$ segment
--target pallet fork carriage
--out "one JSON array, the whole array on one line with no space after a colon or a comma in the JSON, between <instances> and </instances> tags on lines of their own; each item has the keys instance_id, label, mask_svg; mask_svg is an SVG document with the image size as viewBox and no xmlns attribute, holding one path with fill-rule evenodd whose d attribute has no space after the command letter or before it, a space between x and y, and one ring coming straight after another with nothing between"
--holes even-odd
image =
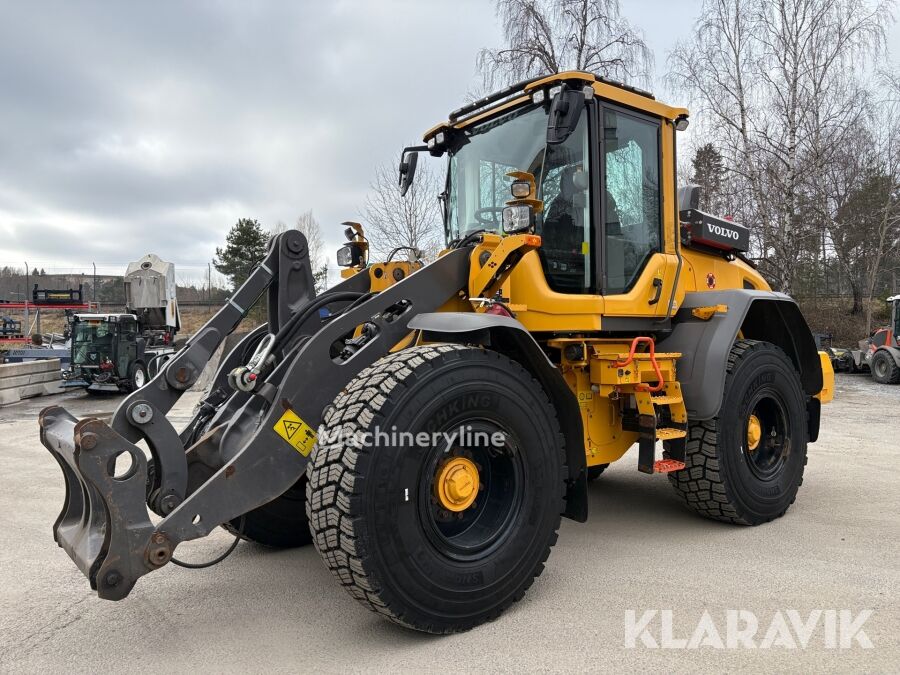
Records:
<instances>
[{"instance_id":1,"label":"pallet fork carriage","mask_svg":"<svg viewBox=\"0 0 900 675\"><path fill-rule=\"evenodd\" d=\"M752 526L783 515L802 480L807 444L817 438L821 405L833 392L833 377L794 301L769 287L740 254L746 229L696 210L696 189L675 195L674 138L688 113L587 73L564 73L523 83L457 111L425 135L425 145L405 150L400 182L412 182L418 151L450 155L445 217L449 245L436 260L371 263L361 226L349 224L342 282L321 295L315 295L307 241L293 229L273 237L266 256L223 308L144 386L123 400L109 423L93 418L78 420L58 406L41 412L41 440L63 469L67 497L53 534L103 599L123 599L140 577L171 562L177 546L224 526L239 536L274 546L314 544L340 583L365 606L405 626L436 633L464 630L495 617L523 594L544 566L562 517L587 519L587 483L638 443L638 471L665 474L685 503L704 516ZM165 415L198 377L218 347L264 294L270 317L224 356L206 397L185 429L178 434ZM378 434L390 430L433 439L414 446Z\"/></svg>"}]
</instances>

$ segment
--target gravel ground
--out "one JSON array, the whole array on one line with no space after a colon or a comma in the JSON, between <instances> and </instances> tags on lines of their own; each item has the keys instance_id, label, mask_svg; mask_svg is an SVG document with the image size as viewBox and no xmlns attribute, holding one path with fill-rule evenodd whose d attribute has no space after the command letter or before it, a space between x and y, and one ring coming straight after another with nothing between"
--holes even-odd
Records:
<instances>
[{"instance_id":1,"label":"gravel ground","mask_svg":"<svg viewBox=\"0 0 900 675\"><path fill-rule=\"evenodd\" d=\"M661 672L783 671L896 672L900 657L898 585L900 578L898 459L900 388L876 385L866 376L838 375L836 401L825 409L821 439L811 447L806 477L796 503L783 519L757 528L727 526L698 518L680 505L664 477L638 474L634 452L612 467L590 488L591 519L585 525L565 521L545 572L521 601L495 622L462 635L438 638L405 631L362 609L335 584L312 548L278 552L243 543L224 564L196 572L168 566L140 580L130 597L118 604L97 599L81 574L52 540L51 527L65 495L59 468L38 441L36 414L44 405L61 402L79 415L109 413L118 401L68 393L0 408L0 523L0 672L23 672L424 671L628 671ZM674 638L691 638L705 610L725 642L728 610L752 611L759 621L758 645L775 617L796 609L803 620L817 610L873 611L863 627L874 648L827 648L821 619L806 647L668 649L626 645L626 613L671 609ZM230 543L225 533L179 547L179 557L198 560L209 558ZM662 640L660 614L650 622L650 635ZM189 404L178 409L181 420L190 412Z\"/></svg>"}]
</instances>

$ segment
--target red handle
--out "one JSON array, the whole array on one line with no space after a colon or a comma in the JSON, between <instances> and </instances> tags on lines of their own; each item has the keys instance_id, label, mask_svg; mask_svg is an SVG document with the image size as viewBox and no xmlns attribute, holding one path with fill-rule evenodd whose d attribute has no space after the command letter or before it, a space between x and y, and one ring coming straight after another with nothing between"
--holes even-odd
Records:
<instances>
[{"instance_id":1,"label":"red handle","mask_svg":"<svg viewBox=\"0 0 900 675\"><path fill-rule=\"evenodd\" d=\"M646 336L640 336L633 339L628 357L625 361L618 361L613 364L617 367L624 367L630 365L633 361L638 345L642 343L647 343L649 347L650 360L657 377L657 384L652 387L645 385L650 393L655 393L661 391L664 386L663 378L657 361L655 357L655 342L653 338Z\"/></svg>"}]
</instances>

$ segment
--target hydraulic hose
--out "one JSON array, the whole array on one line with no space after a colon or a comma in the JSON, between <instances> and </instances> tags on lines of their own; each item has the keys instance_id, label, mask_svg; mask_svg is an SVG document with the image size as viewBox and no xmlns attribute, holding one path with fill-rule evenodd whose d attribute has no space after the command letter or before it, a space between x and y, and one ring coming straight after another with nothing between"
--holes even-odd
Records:
<instances>
[{"instance_id":1,"label":"hydraulic hose","mask_svg":"<svg viewBox=\"0 0 900 675\"><path fill-rule=\"evenodd\" d=\"M357 300L366 293L358 292L344 291L323 294L312 301L298 313L292 316L276 334L273 346L276 349L293 339L300 325L314 313L323 307L333 302Z\"/></svg>"}]
</instances>

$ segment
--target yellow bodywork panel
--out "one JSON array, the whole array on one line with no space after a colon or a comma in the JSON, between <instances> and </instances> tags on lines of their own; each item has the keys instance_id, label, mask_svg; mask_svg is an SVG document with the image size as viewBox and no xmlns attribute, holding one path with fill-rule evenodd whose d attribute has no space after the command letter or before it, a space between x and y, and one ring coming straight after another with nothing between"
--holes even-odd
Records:
<instances>
[{"instance_id":1,"label":"yellow bodywork panel","mask_svg":"<svg viewBox=\"0 0 900 675\"><path fill-rule=\"evenodd\" d=\"M834 372L829 355L823 351L818 352L821 365L823 380L823 389L815 396L823 403L827 403L833 400L834 394L834 387L835 383Z\"/></svg>"},{"instance_id":2,"label":"yellow bodywork panel","mask_svg":"<svg viewBox=\"0 0 900 675\"><path fill-rule=\"evenodd\" d=\"M398 261L391 261L393 262L371 264L367 269L370 279L370 291L377 292L384 290L412 273L422 267L422 263L418 262Z\"/></svg>"},{"instance_id":3,"label":"yellow bodywork panel","mask_svg":"<svg viewBox=\"0 0 900 675\"><path fill-rule=\"evenodd\" d=\"M636 441L639 435L635 432L624 431L621 426L620 406L617 402L593 392L588 369L579 368L564 370L563 375L567 383L576 395L582 417L586 462L588 466L613 462L620 458Z\"/></svg>"},{"instance_id":4,"label":"yellow bodywork panel","mask_svg":"<svg viewBox=\"0 0 900 675\"><path fill-rule=\"evenodd\" d=\"M470 267L469 298L491 296L501 287L503 282L522 255L535 250L541 244L541 238L536 235L514 235L503 237L491 234L485 234L483 243L475 249ZM482 255L483 251L489 254L486 256Z\"/></svg>"},{"instance_id":5,"label":"yellow bodywork panel","mask_svg":"<svg viewBox=\"0 0 900 675\"><path fill-rule=\"evenodd\" d=\"M656 383L657 377L649 355L645 353L635 354L632 362L627 365L619 365L625 362L628 355L627 351L619 353L598 353L593 356L590 363L590 372L591 382L615 388L624 385L634 385ZM657 353L656 358L664 382L675 381L675 361L682 355L677 353Z\"/></svg>"},{"instance_id":6,"label":"yellow bodywork panel","mask_svg":"<svg viewBox=\"0 0 900 675\"><path fill-rule=\"evenodd\" d=\"M650 392L647 385L657 383L656 371L647 353L637 353L628 365L617 365L628 360L630 342L600 339L556 338L549 341L547 345L559 349L562 355L560 367L565 380L575 395L581 412L587 466L615 462L638 440L638 432L623 429L622 420L623 406L634 403L640 415L652 415L666 407L672 422L680 424L687 424L687 416L676 375L676 361L680 353L659 353L655 355L664 382L660 392Z\"/></svg>"},{"instance_id":7,"label":"yellow bodywork panel","mask_svg":"<svg viewBox=\"0 0 900 675\"><path fill-rule=\"evenodd\" d=\"M714 306L698 307L691 310L693 316L704 321L707 321L717 314L726 314L728 309L727 305L716 305Z\"/></svg>"}]
</instances>

